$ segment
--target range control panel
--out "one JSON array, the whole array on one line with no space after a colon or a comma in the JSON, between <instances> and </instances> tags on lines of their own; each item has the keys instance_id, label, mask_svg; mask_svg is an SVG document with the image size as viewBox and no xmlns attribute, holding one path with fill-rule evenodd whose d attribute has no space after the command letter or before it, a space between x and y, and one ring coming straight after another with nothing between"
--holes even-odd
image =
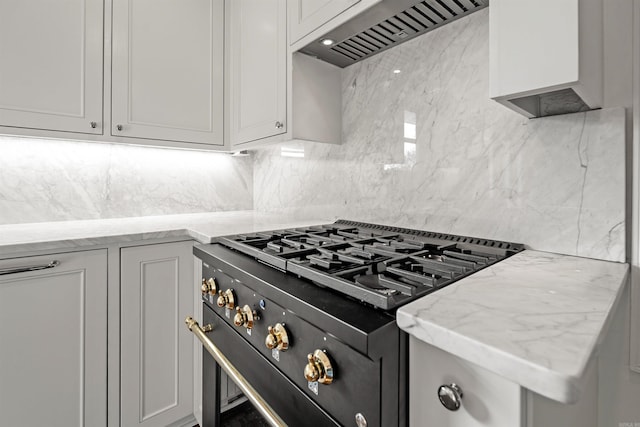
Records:
<instances>
[{"instance_id":1,"label":"range control panel","mask_svg":"<svg viewBox=\"0 0 640 427\"><path fill-rule=\"evenodd\" d=\"M365 415L369 425L380 425L380 412L378 402L373 402L367 396L380 395L381 386L380 369L381 360L374 361L304 320L304 314L295 313L265 297L249 286L213 266L203 263L202 288L202 299L225 324L239 335L301 390L344 425L352 425L355 412Z\"/></svg>"}]
</instances>

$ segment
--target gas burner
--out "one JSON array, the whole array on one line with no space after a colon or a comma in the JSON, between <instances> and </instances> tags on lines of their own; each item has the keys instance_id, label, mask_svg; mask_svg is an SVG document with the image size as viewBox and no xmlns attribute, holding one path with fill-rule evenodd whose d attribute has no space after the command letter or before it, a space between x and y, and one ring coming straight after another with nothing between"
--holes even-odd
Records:
<instances>
[{"instance_id":1,"label":"gas burner","mask_svg":"<svg viewBox=\"0 0 640 427\"><path fill-rule=\"evenodd\" d=\"M220 243L279 269L309 280L323 287L329 288L385 310L391 309L449 284L485 267L523 250L523 245L497 241L339 220L333 224L225 237L220 239Z\"/></svg>"}]
</instances>

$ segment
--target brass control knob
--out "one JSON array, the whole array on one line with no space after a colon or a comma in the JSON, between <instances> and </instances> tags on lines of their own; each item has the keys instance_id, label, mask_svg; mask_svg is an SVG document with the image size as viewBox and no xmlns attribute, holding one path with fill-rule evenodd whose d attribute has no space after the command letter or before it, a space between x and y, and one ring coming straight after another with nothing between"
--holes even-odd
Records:
<instances>
[{"instance_id":1,"label":"brass control knob","mask_svg":"<svg viewBox=\"0 0 640 427\"><path fill-rule=\"evenodd\" d=\"M268 326L268 333L265 339L265 344L268 349L276 349L280 351L286 351L289 346L289 340L287 331L283 324L277 322L275 326L276 327Z\"/></svg>"},{"instance_id":2,"label":"brass control knob","mask_svg":"<svg viewBox=\"0 0 640 427\"><path fill-rule=\"evenodd\" d=\"M209 278L207 281L204 277L202 280L202 284L201 289L202 293L205 294L210 293L208 294L215 295L217 292L217 286L214 278Z\"/></svg>"},{"instance_id":3,"label":"brass control knob","mask_svg":"<svg viewBox=\"0 0 640 427\"><path fill-rule=\"evenodd\" d=\"M308 382L312 382L316 381L322 384L330 384L333 382L334 374L330 361L326 353L320 350L315 350L313 354L307 354L308 362L304 370L304 375Z\"/></svg>"},{"instance_id":4,"label":"brass control knob","mask_svg":"<svg viewBox=\"0 0 640 427\"><path fill-rule=\"evenodd\" d=\"M248 305L243 306L242 308L238 307L236 308L237 312L234 317L234 324L239 327L243 326L249 329L253 328L254 322L258 318L256 311L252 310Z\"/></svg>"},{"instance_id":5,"label":"brass control knob","mask_svg":"<svg viewBox=\"0 0 640 427\"><path fill-rule=\"evenodd\" d=\"M226 307L230 309L234 309L235 305L235 299L234 294L232 289L228 289L224 291L220 290L218 294L217 305L220 307Z\"/></svg>"}]
</instances>

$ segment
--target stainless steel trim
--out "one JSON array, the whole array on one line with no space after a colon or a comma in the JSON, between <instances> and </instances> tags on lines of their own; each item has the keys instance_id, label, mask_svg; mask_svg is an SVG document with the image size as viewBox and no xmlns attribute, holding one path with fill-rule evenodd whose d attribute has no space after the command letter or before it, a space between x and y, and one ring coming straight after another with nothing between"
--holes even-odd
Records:
<instances>
[{"instance_id":1,"label":"stainless steel trim","mask_svg":"<svg viewBox=\"0 0 640 427\"><path fill-rule=\"evenodd\" d=\"M15 274L17 273L35 271L53 268L59 265L60 261L54 260L47 264L31 266L15 267L6 268L0 269L0 276L5 275Z\"/></svg>"},{"instance_id":2,"label":"stainless steel trim","mask_svg":"<svg viewBox=\"0 0 640 427\"><path fill-rule=\"evenodd\" d=\"M205 334L214 328L210 325L205 325L202 329L197 322L190 316L185 319L185 322L190 331L200 340L204 347L227 374L233 380L271 426L276 427L287 427L284 422L231 363Z\"/></svg>"}]
</instances>

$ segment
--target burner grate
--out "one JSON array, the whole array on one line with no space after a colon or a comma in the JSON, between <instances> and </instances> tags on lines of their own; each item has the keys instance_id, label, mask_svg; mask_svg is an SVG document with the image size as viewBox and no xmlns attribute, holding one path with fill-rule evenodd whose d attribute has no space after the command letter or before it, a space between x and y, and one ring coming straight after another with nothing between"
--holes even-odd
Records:
<instances>
[{"instance_id":1,"label":"burner grate","mask_svg":"<svg viewBox=\"0 0 640 427\"><path fill-rule=\"evenodd\" d=\"M221 238L219 242L279 269L309 280L323 287L329 288L385 310L391 309L449 284L485 267L523 250L523 246L513 243L393 227L340 220L333 224L314 227L290 229Z\"/></svg>"}]
</instances>

